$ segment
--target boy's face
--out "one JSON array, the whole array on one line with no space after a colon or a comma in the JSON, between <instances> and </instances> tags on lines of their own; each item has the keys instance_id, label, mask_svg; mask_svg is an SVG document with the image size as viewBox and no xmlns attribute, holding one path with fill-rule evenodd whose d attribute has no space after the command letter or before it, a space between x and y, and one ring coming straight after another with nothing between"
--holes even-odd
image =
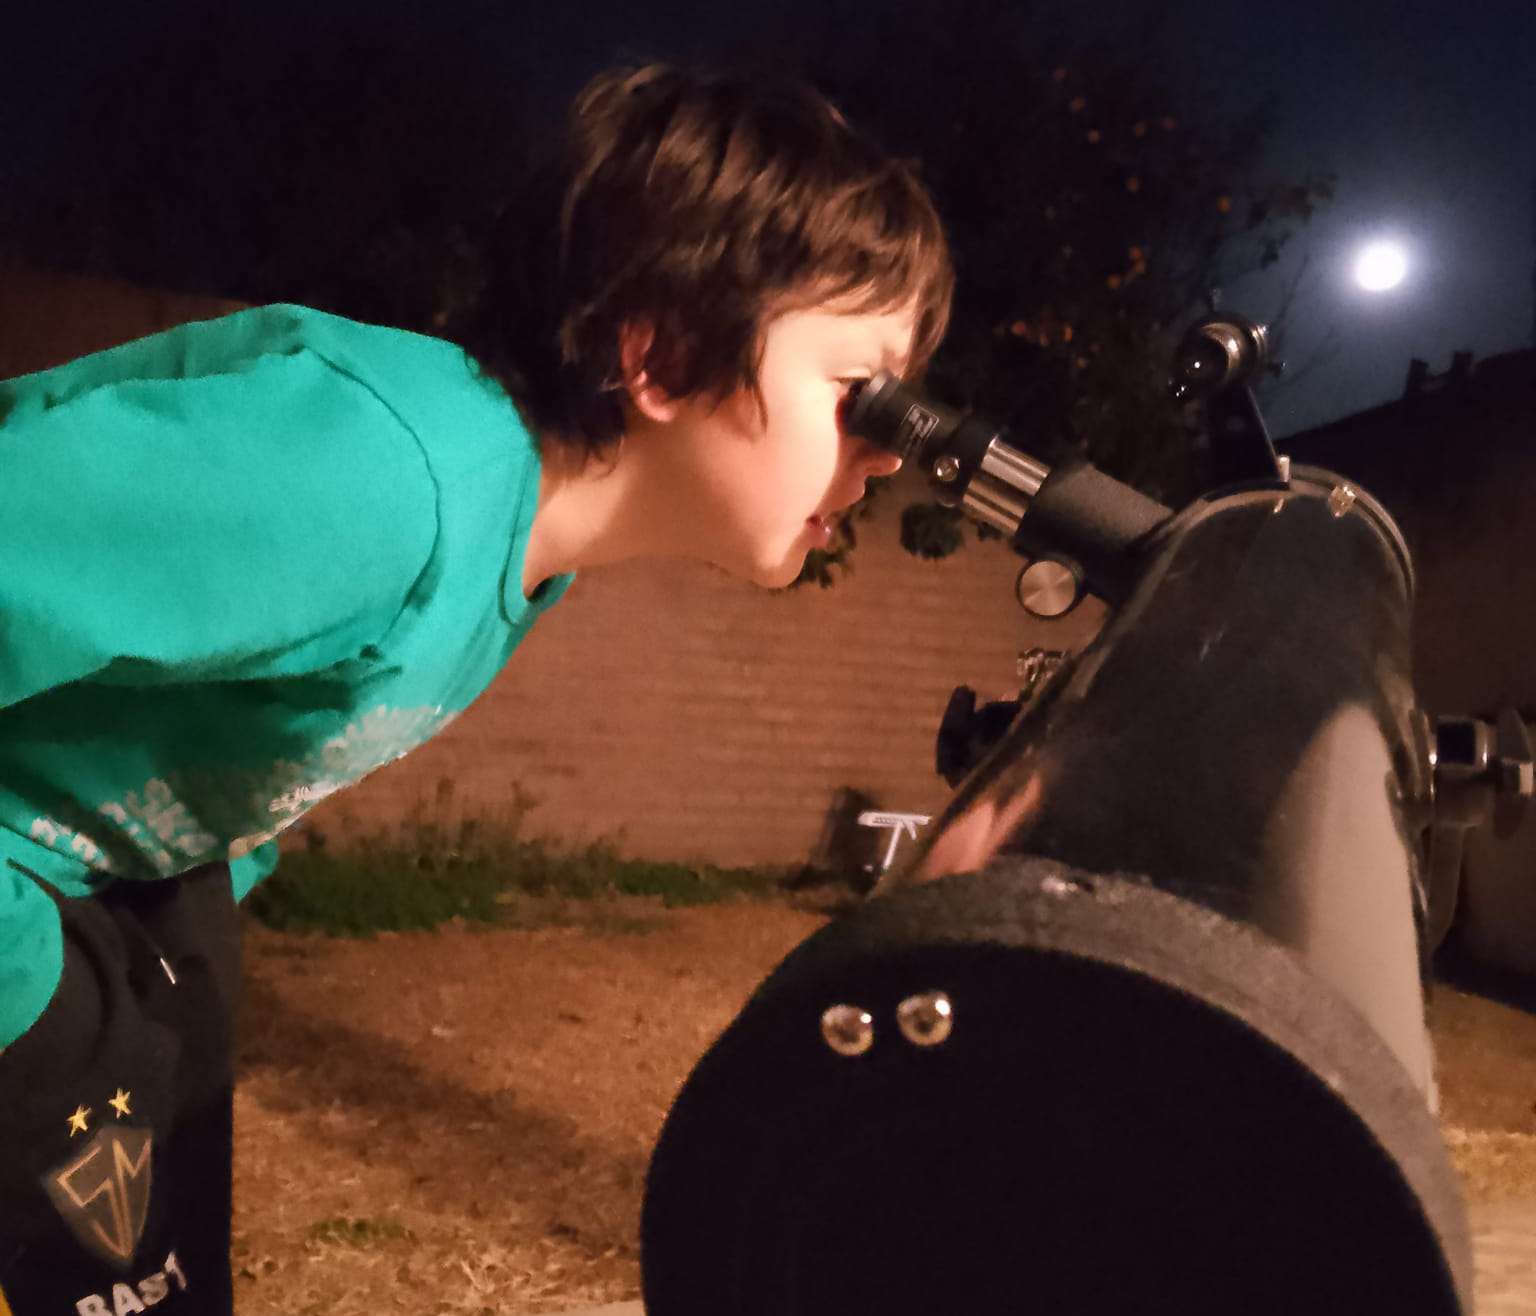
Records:
<instances>
[{"instance_id":1,"label":"boy's face","mask_svg":"<svg viewBox=\"0 0 1536 1316\"><path fill-rule=\"evenodd\" d=\"M816 308L788 311L767 323L759 379L762 406L749 390L740 390L716 406L705 396L671 402L673 412L646 441L658 440L680 515L689 519L676 530L688 553L765 587L785 586L796 578L810 549L829 545L838 513L863 496L866 478L895 472L899 459L844 431L841 420L844 401L853 383L885 368L899 373L907 362L914 334L914 311L845 313Z\"/></svg>"}]
</instances>

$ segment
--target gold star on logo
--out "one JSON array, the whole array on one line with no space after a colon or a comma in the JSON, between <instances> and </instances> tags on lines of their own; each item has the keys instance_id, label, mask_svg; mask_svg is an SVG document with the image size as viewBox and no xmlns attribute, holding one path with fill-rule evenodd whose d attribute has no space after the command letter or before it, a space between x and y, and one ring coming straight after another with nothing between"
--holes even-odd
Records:
<instances>
[{"instance_id":1,"label":"gold star on logo","mask_svg":"<svg viewBox=\"0 0 1536 1316\"><path fill-rule=\"evenodd\" d=\"M88 1128L87 1118L90 1113L90 1109L80 1105L68 1118L71 1139L78 1132L84 1133Z\"/></svg>"},{"instance_id":2,"label":"gold star on logo","mask_svg":"<svg viewBox=\"0 0 1536 1316\"><path fill-rule=\"evenodd\" d=\"M131 1093L119 1088L114 1097L108 1102L116 1111L119 1119L131 1113L130 1102Z\"/></svg>"}]
</instances>

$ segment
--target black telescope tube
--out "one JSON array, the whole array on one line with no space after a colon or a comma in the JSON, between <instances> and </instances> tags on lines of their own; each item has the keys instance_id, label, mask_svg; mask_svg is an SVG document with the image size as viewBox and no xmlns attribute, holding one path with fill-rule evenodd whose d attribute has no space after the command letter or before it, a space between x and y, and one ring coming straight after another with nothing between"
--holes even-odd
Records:
<instances>
[{"instance_id":1,"label":"black telescope tube","mask_svg":"<svg viewBox=\"0 0 1536 1316\"><path fill-rule=\"evenodd\" d=\"M1198 502L1153 537L1137 582L1096 642L1052 679L934 822L921 850L864 904L816 932L773 971L695 1069L673 1105L652 1160L641 1224L644 1301L649 1316L931 1316L935 1312L1293 1316L1310 1313L1464 1316L1472 1310L1471 1250L1458 1180L1436 1123L1433 1058L1423 1014L1418 819L1428 770L1415 745L1409 635L1411 595L1399 536L1336 476L1308 471L1284 487L1250 487Z\"/></svg>"}]
</instances>

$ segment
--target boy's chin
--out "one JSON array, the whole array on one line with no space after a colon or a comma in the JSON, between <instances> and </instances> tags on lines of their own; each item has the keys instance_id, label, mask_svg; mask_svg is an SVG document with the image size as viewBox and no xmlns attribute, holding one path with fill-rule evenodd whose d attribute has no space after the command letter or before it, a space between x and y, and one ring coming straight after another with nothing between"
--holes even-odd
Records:
<instances>
[{"instance_id":1,"label":"boy's chin","mask_svg":"<svg viewBox=\"0 0 1536 1316\"><path fill-rule=\"evenodd\" d=\"M792 585L799 577L807 559L809 550L797 545L795 549L774 564L765 564L750 577L753 583L766 589L781 589Z\"/></svg>"},{"instance_id":2,"label":"boy's chin","mask_svg":"<svg viewBox=\"0 0 1536 1316\"><path fill-rule=\"evenodd\" d=\"M711 559L714 565L729 575L761 588L770 589L782 589L794 583L798 578L810 552L803 539L798 539L776 555L768 552L761 552L755 555L748 553L731 558L721 555Z\"/></svg>"}]
</instances>

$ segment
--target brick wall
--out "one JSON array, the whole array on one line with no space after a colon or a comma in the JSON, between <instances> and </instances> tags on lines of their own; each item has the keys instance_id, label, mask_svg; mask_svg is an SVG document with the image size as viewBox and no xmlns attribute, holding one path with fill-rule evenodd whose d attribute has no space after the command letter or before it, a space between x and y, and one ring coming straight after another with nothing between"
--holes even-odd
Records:
<instances>
[{"instance_id":1,"label":"brick wall","mask_svg":"<svg viewBox=\"0 0 1536 1316\"><path fill-rule=\"evenodd\" d=\"M894 524L908 488L887 493L875 519L863 527L854 572L831 589L764 593L690 563L636 563L580 575L564 600L540 622L491 689L448 732L315 814L315 824L352 830L427 811L495 817L521 788L535 799L530 827L572 840L610 838L627 854L733 863L795 863L809 857L837 789L850 786L888 808L935 811L948 793L933 771L933 740L951 687L963 682L992 697L1014 686L1016 654L1029 646L1074 647L1098 624L1092 604L1058 624L1031 623L1011 597L1017 562L998 544L974 545L943 563L921 563L899 550Z\"/></svg>"},{"instance_id":2,"label":"brick wall","mask_svg":"<svg viewBox=\"0 0 1536 1316\"><path fill-rule=\"evenodd\" d=\"M238 303L200 296L148 290L115 281L59 275L12 266L0 259L0 379L29 373L190 320L214 317L236 308Z\"/></svg>"},{"instance_id":3,"label":"brick wall","mask_svg":"<svg viewBox=\"0 0 1536 1316\"><path fill-rule=\"evenodd\" d=\"M934 733L951 688L963 682L992 697L1013 687L1016 654L1031 646L1075 648L1096 629L1100 614L1091 603L1061 623L1032 623L1012 600L1016 559L997 543L973 544L948 562L921 563L896 544L895 518L921 485L904 476L862 528L854 573L832 588L766 594L691 563L638 563L584 573L559 606L542 619L494 686L442 736L313 812L306 826L343 839L427 817L452 827L460 818L504 819L521 793L532 800L528 830L573 841L608 838L630 855L730 863L798 863L811 855L837 790L852 787L888 808L934 811L948 793L932 769ZM39 368L188 319L222 313L231 303L144 291L108 282L0 271L0 377Z\"/></svg>"}]
</instances>

